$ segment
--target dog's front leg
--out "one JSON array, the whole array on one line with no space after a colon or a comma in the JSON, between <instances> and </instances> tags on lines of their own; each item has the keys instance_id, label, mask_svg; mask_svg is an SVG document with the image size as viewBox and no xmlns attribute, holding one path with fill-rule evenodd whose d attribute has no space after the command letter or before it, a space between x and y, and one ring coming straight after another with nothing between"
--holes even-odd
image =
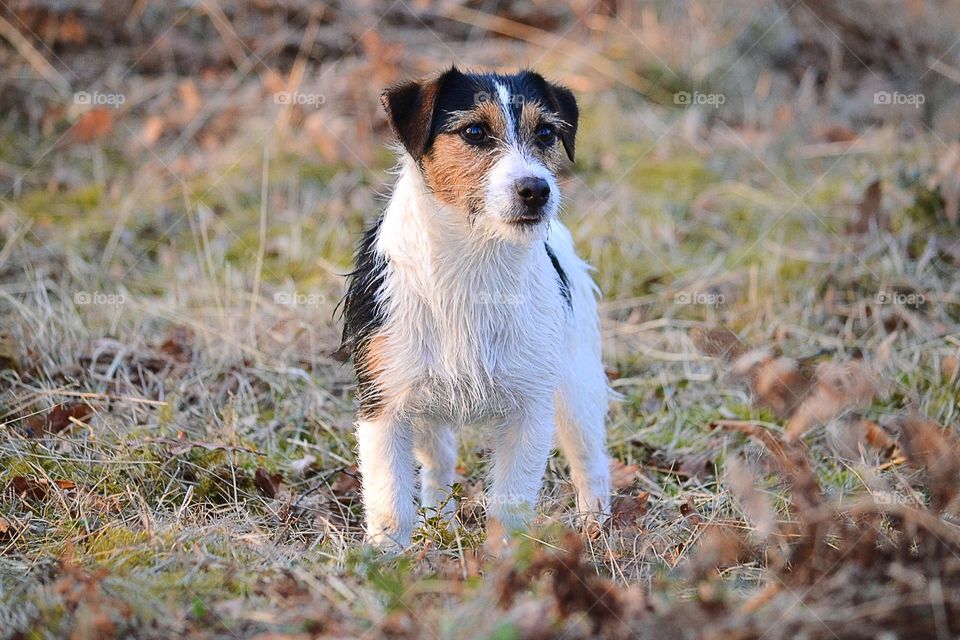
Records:
<instances>
[{"instance_id":1,"label":"dog's front leg","mask_svg":"<svg viewBox=\"0 0 960 640\"><path fill-rule=\"evenodd\" d=\"M507 534L527 527L533 519L537 500L551 448L554 424L549 402L524 412L516 423L504 425L493 454L491 477L491 488L487 496L488 537L494 533L494 521L498 521Z\"/></svg>"},{"instance_id":2,"label":"dog's front leg","mask_svg":"<svg viewBox=\"0 0 960 640\"><path fill-rule=\"evenodd\" d=\"M360 421L357 426L358 454L358 464L362 479L362 496L365 513L367 542L383 549L397 550L407 547L410 543L416 516L414 445L412 430L407 422L392 416L385 416L376 419Z\"/></svg>"}]
</instances>

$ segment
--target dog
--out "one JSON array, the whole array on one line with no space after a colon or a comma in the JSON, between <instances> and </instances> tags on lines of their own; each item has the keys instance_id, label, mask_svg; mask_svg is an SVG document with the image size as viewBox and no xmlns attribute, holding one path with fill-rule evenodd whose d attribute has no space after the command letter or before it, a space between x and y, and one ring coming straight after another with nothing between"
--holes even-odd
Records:
<instances>
[{"instance_id":1,"label":"dog","mask_svg":"<svg viewBox=\"0 0 960 640\"><path fill-rule=\"evenodd\" d=\"M409 547L417 519L417 463L421 506L450 520L457 509L451 494L457 457L457 430L466 425L484 427L493 444L486 495L487 531L504 536L530 525L555 436L569 464L581 523L599 523L608 512L610 485L604 427L610 391L602 364L596 288L587 265L576 255L571 234L558 219L561 200L556 176L567 157L572 163L579 112L573 93L530 70L511 75L459 71L455 66L429 78L388 87L380 99L399 144L398 176L384 212L361 238L343 304L343 346L354 354L359 408L356 429L367 542L387 550Z\"/></svg>"}]
</instances>

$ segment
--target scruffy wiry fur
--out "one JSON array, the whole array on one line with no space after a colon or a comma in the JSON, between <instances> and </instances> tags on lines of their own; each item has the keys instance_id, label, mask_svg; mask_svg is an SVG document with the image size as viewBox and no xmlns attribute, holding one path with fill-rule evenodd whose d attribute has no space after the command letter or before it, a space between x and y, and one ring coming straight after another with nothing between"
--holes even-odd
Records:
<instances>
[{"instance_id":1,"label":"scruffy wiry fur","mask_svg":"<svg viewBox=\"0 0 960 640\"><path fill-rule=\"evenodd\" d=\"M557 151L562 146L572 158L576 111L571 93L527 71L515 76L465 74L453 69L430 80L402 85L386 92L384 100L393 127L404 146L396 183L386 210L362 241L345 303L345 342L353 346L359 380L358 452L369 541L383 547L408 546L416 518L416 466L420 464L420 505L451 515L455 506L449 497L456 461L456 430L464 426L484 426L494 448L486 499L488 515L499 520L509 531L525 526L531 519L554 437L568 460L582 517L594 521L609 510L609 475L604 421L609 393L601 359L595 288L587 265L576 256L570 232L558 221ZM518 199L520 180L533 177L549 197L535 211ZM464 138L463 128L478 123L490 134L481 145ZM557 132L555 141L542 133L546 122ZM471 107L470 92L484 97Z\"/></svg>"}]
</instances>

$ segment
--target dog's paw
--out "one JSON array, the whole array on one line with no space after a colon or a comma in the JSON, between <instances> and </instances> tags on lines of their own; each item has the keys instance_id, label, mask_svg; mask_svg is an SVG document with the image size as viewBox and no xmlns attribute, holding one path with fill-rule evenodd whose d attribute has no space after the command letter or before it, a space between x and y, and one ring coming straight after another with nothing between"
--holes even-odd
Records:
<instances>
[{"instance_id":1,"label":"dog's paw","mask_svg":"<svg viewBox=\"0 0 960 640\"><path fill-rule=\"evenodd\" d=\"M510 546L510 536L509 532L500 519L489 515L487 522L486 531L486 539L483 546L483 551L486 556L494 558L502 558L506 556Z\"/></svg>"}]
</instances>

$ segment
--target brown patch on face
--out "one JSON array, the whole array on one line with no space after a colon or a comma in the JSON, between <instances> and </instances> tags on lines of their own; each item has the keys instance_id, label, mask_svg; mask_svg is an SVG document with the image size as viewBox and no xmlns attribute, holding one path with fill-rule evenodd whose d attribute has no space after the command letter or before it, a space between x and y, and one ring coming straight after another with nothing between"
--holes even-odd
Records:
<instances>
[{"instance_id":1,"label":"brown patch on face","mask_svg":"<svg viewBox=\"0 0 960 640\"><path fill-rule=\"evenodd\" d=\"M554 113L537 102L525 102L522 106L519 125L521 139L528 149L532 150L535 156L540 159L551 172L556 174L562 165L564 156L564 152L560 140L559 134L562 128L562 122ZM545 148L537 142L536 135L537 130L544 124L553 125L557 132L557 140L550 146Z\"/></svg>"},{"instance_id":2,"label":"brown patch on face","mask_svg":"<svg viewBox=\"0 0 960 640\"><path fill-rule=\"evenodd\" d=\"M455 207L474 215L482 209L485 197L486 177L497 160L502 147L499 142L507 139L506 120L495 102L485 101L459 116L451 126L454 131L439 134L430 148L423 157L422 164L426 183L440 202ZM462 138L459 132L462 128L472 124L483 124L493 141L483 146L473 145Z\"/></svg>"},{"instance_id":3,"label":"brown patch on face","mask_svg":"<svg viewBox=\"0 0 960 640\"><path fill-rule=\"evenodd\" d=\"M357 374L358 384L357 396L360 406L360 416L365 419L375 419L383 413L382 391L384 383L383 378L386 366L385 355L387 340L385 334L378 334L360 344L355 355L355 366Z\"/></svg>"}]
</instances>

